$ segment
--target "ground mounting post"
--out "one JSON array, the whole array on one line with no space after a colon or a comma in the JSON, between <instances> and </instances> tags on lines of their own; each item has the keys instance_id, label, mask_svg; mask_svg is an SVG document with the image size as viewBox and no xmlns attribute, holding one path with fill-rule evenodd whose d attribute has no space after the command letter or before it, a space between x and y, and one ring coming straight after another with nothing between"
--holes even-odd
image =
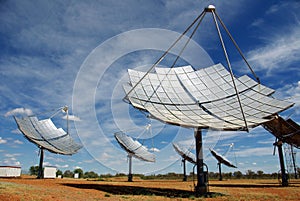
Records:
<instances>
[{"instance_id":1,"label":"ground mounting post","mask_svg":"<svg viewBox=\"0 0 300 201\"><path fill-rule=\"evenodd\" d=\"M282 141L279 141L274 144L276 145L278 149L278 153L280 162L281 172L282 181L281 182L283 187L284 187L288 186L289 182L288 184L288 175L286 174L284 160L283 156L282 143L283 145Z\"/></svg>"},{"instance_id":2,"label":"ground mounting post","mask_svg":"<svg viewBox=\"0 0 300 201\"><path fill-rule=\"evenodd\" d=\"M183 169L183 181L187 181L186 168L186 160L184 159L182 159Z\"/></svg>"},{"instance_id":3,"label":"ground mounting post","mask_svg":"<svg viewBox=\"0 0 300 201\"><path fill-rule=\"evenodd\" d=\"M132 178L133 177L132 172L132 155L130 154L128 154L129 164L129 169L128 178L128 182L132 182L133 181Z\"/></svg>"},{"instance_id":4,"label":"ground mounting post","mask_svg":"<svg viewBox=\"0 0 300 201\"><path fill-rule=\"evenodd\" d=\"M195 192L196 196L199 196L204 195L208 193L208 185L206 179L206 174L208 174L204 172L203 152L202 141L202 132L200 128L195 128L194 133L195 137L196 151L196 155L197 173L197 184L195 188Z\"/></svg>"},{"instance_id":5,"label":"ground mounting post","mask_svg":"<svg viewBox=\"0 0 300 201\"><path fill-rule=\"evenodd\" d=\"M219 161L218 165L219 169L219 181L222 181L222 174L221 167L221 163Z\"/></svg>"},{"instance_id":6,"label":"ground mounting post","mask_svg":"<svg viewBox=\"0 0 300 201\"><path fill-rule=\"evenodd\" d=\"M44 150L41 146L40 151L40 157L39 166L37 179L43 179L43 162L44 154Z\"/></svg>"}]
</instances>

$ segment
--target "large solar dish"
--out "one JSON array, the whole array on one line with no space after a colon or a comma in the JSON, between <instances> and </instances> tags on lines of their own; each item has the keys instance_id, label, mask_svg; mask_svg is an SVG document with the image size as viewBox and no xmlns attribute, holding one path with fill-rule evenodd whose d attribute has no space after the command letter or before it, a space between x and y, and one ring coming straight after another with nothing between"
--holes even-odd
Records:
<instances>
[{"instance_id":1,"label":"large solar dish","mask_svg":"<svg viewBox=\"0 0 300 201\"><path fill-rule=\"evenodd\" d=\"M75 154L78 150L82 148L82 145L77 144L71 137L68 133L67 133L61 128L57 128L54 124L51 119L38 120L38 118L34 116L29 117L24 117L20 118L14 117L19 129L24 135L27 139L35 144L41 148L45 149L51 152L66 155L70 155Z\"/></svg>"},{"instance_id":2,"label":"large solar dish","mask_svg":"<svg viewBox=\"0 0 300 201\"><path fill-rule=\"evenodd\" d=\"M155 162L155 155L152 153L148 151L148 149L139 142L136 140L134 140L123 132L119 132L121 133L115 133L114 135L117 141L124 150L130 155L134 156L134 157L144 161L151 162Z\"/></svg>"},{"instance_id":3,"label":"large solar dish","mask_svg":"<svg viewBox=\"0 0 300 201\"><path fill-rule=\"evenodd\" d=\"M248 128L255 127L270 120L273 115L285 110L294 104L271 97L274 90L262 85L245 75L234 79L236 90L230 74L222 64L217 64L212 66L198 70L194 70L192 66L186 66L170 68L155 68L155 73L148 73L130 69L128 71L130 82L123 87L127 95L125 98L136 108L147 111L155 118L165 123L187 127L207 129L208 128L222 130L247 130ZM241 108L238 99L237 94L240 98ZM242 114L241 107L244 109ZM244 125L246 120L247 126Z\"/></svg>"}]
</instances>

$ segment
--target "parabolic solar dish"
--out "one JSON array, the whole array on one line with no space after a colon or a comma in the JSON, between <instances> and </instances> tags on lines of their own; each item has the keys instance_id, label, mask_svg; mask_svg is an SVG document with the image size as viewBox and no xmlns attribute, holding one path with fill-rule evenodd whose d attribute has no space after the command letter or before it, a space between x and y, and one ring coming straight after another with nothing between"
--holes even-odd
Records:
<instances>
[{"instance_id":1,"label":"parabolic solar dish","mask_svg":"<svg viewBox=\"0 0 300 201\"><path fill-rule=\"evenodd\" d=\"M272 120L266 123L262 126L266 129L271 133L277 138L283 142L292 145L297 148L300 148L300 126L295 122L291 119L288 119L286 120L279 116L278 116Z\"/></svg>"},{"instance_id":2,"label":"parabolic solar dish","mask_svg":"<svg viewBox=\"0 0 300 201\"><path fill-rule=\"evenodd\" d=\"M155 68L156 73L150 73L142 72L130 69L128 71L130 80L129 84L123 86L127 96L125 97L135 108L147 111L155 118L165 123L187 127L206 129L208 128L222 130L247 130L248 128L255 127L265 122L270 121L272 115L276 114L292 106L293 103L279 100L270 96L275 91L262 85L245 75L238 78L234 78L240 100L241 108L237 98L237 94L230 74L222 64L218 64L198 70L194 70L192 66L188 66L169 68ZM243 112L240 111L242 106ZM246 120L247 126L244 125Z\"/></svg>"},{"instance_id":3,"label":"parabolic solar dish","mask_svg":"<svg viewBox=\"0 0 300 201\"><path fill-rule=\"evenodd\" d=\"M134 140L130 137L124 133L120 132L121 133L115 133L114 135L117 141L124 150L129 154L141 160L149 162L155 162L155 156L154 154L149 152L148 149L136 140Z\"/></svg>"},{"instance_id":4,"label":"parabolic solar dish","mask_svg":"<svg viewBox=\"0 0 300 201\"><path fill-rule=\"evenodd\" d=\"M178 144L174 143L173 142L173 146L176 152L184 159L190 162L191 163L196 164L196 158L194 154L187 149L183 147L180 147Z\"/></svg>"},{"instance_id":5,"label":"parabolic solar dish","mask_svg":"<svg viewBox=\"0 0 300 201\"><path fill-rule=\"evenodd\" d=\"M238 168L230 162L230 161L220 154L215 151L216 150L210 149L210 151L214 157L218 160L218 162L223 164L229 167Z\"/></svg>"},{"instance_id":6,"label":"parabolic solar dish","mask_svg":"<svg viewBox=\"0 0 300 201\"><path fill-rule=\"evenodd\" d=\"M70 155L75 154L78 150L82 148L82 145L75 143L68 133L67 133L61 128L57 128L54 124L51 119L38 120L38 118L34 116L29 117L24 117L20 118L14 117L19 129L24 135L27 139L37 145L41 148L45 149L51 152L66 155Z\"/></svg>"}]
</instances>

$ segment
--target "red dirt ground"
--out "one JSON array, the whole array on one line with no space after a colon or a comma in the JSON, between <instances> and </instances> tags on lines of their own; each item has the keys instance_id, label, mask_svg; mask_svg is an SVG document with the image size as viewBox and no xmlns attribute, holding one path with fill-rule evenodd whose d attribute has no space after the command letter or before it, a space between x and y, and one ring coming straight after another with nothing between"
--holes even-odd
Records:
<instances>
[{"instance_id":1,"label":"red dirt ground","mask_svg":"<svg viewBox=\"0 0 300 201\"><path fill-rule=\"evenodd\" d=\"M300 201L300 180L290 180L290 187L281 187L276 180L238 180L216 181L210 181L210 185L209 189L211 193L211 198L196 198L193 193L194 185L192 181L184 182L180 181L158 180L141 180L138 178L134 178L134 182L127 182L125 178L113 178L106 181L90 181L83 179L43 179L39 180L32 177L24 176L20 178L0 178L0 201L25 200L43 200L66 201L89 200L135 200L139 201L144 200L204 200L226 200L230 201L239 200L287 200Z\"/></svg>"}]
</instances>

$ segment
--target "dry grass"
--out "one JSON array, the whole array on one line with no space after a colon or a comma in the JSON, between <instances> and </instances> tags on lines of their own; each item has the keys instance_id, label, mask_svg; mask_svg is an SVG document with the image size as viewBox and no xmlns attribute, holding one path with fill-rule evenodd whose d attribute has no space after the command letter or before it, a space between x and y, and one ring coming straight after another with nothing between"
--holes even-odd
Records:
<instances>
[{"instance_id":1,"label":"dry grass","mask_svg":"<svg viewBox=\"0 0 300 201\"><path fill-rule=\"evenodd\" d=\"M38 180L31 177L23 177L18 179L0 179L0 200L46 200L72 201L81 200L124 200L128 201L155 200L208 200L228 201L241 200L249 201L254 200L289 200L298 201L300 197L300 180L292 180L289 187L280 187L277 180L240 180L216 181L210 181L210 192L216 192L211 194L211 198L198 198L193 195L193 182L172 181L162 180L155 180L147 181L134 178L134 182L126 182L126 178L122 178L110 179L106 181L89 181L82 179L46 179Z\"/></svg>"}]
</instances>

